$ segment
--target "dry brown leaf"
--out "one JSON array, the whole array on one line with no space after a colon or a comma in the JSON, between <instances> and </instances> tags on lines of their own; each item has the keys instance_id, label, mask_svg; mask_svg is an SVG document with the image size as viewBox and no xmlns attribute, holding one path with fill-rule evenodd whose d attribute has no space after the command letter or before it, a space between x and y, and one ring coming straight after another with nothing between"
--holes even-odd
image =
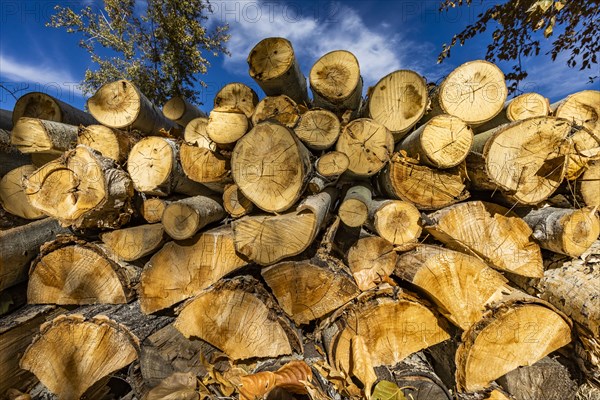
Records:
<instances>
[{"instance_id":1,"label":"dry brown leaf","mask_svg":"<svg viewBox=\"0 0 600 400\"><path fill-rule=\"evenodd\" d=\"M197 386L197 378L192 372L184 373L176 372L162 381L148 393L146 400L199 400L199 394L196 390Z\"/></svg>"},{"instance_id":2,"label":"dry brown leaf","mask_svg":"<svg viewBox=\"0 0 600 400\"><path fill-rule=\"evenodd\" d=\"M309 366L303 361L292 361L282 366L277 372L265 371L240 377L241 384L238 388L240 395L240 399L251 400L264 397L272 390L277 387L292 393L301 394L307 394L306 386L300 381L310 381L312 378L312 372Z\"/></svg>"},{"instance_id":3,"label":"dry brown leaf","mask_svg":"<svg viewBox=\"0 0 600 400\"><path fill-rule=\"evenodd\" d=\"M276 381L276 377L274 373L270 371L265 371L241 377L241 384L238 390L240 394L240 400L253 400L257 398L262 398L268 394L271 390L275 388Z\"/></svg>"},{"instance_id":4,"label":"dry brown leaf","mask_svg":"<svg viewBox=\"0 0 600 400\"><path fill-rule=\"evenodd\" d=\"M364 393L366 398L370 399L373 384L377 381L377 376L375 373L370 355L368 351L363 337L359 335L354 335L351 340L352 358L351 374L361 381L364 386Z\"/></svg>"}]
</instances>

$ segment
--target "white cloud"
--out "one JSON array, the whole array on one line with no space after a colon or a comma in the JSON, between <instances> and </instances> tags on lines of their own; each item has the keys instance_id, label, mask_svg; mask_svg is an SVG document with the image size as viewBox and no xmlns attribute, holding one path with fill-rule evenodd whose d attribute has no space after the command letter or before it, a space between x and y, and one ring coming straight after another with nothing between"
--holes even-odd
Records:
<instances>
[{"instance_id":1,"label":"white cloud","mask_svg":"<svg viewBox=\"0 0 600 400\"><path fill-rule=\"evenodd\" d=\"M23 82L44 85L56 84L59 85L74 85L79 83L80 79L76 78L67 71L58 68L47 64L35 64L25 63L6 56L0 53L0 76L2 80L8 80L12 82Z\"/></svg>"}]
</instances>

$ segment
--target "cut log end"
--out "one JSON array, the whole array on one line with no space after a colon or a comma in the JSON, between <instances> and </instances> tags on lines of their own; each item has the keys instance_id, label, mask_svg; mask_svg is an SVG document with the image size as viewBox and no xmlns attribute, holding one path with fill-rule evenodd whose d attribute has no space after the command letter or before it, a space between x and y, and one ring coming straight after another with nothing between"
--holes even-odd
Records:
<instances>
[{"instance_id":1,"label":"cut log end","mask_svg":"<svg viewBox=\"0 0 600 400\"><path fill-rule=\"evenodd\" d=\"M237 112L242 112L250 119L259 101L256 92L249 87L241 83L229 83L222 88L216 95L214 99L214 111Z\"/></svg>"},{"instance_id":2,"label":"cut log end","mask_svg":"<svg viewBox=\"0 0 600 400\"><path fill-rule=\"evenodd\" d=\"M140 113L141 105L141 98L137 88L127 81L121 80L104 85L89 99L87 105L91 113L101 124L115 128L124 128L133 124Z\"/></svg>"},{"instance_id":3,"label":"cut log end","mask_svg":"<svg viewBox=\"0 0 600 400\"><path fill-rule=\"evenodd\" d=\"M33 118L23 117L18 120L13 129L10 143L23 153L37 153L59 155L65 151L73 147L77 139L77 127L57 122L44 120Z\"/></svg>"},{"instance_id":4,"label":"cut log end","mask_svg":"<svg viewBox=\"0 0 600 400\"><path fill-rule=\"evenodd\" d=\"M234 143L238 140L248 131L249 125L248 119L244 113L238 112L223 112L213 110L210 114L206 128L206 132L211 140L219 145L229 145Z\"/></svg>"},{"instance_id":5,"label":"cut log end","mask_svg":"<svg viewBox=\"0 0 600 400\"><path fill-rule=\"evenodd\" d=\"M248 214L252 211L254 206L252 202L244 196L237 185L233 184L228 186L224 191L223 196L223 204L226 211L234 218L238 218Z\"/></svg>"},{"instance_id":6,"label":"cut log end","mask_svg":"<svg viewBox=\"0 0 600 400\"><path fill-rule=\"evenodd\" d=\"M286 73L293 65L295 58L294 51L290 42L282 38L268 38L259 42L252 50L248 58L248 63L250 68L249 73L252 78L258 80L265 81L277 78Z\"/></svg>"},{"instance_id":7,"label":"cut log end","mask_svg":"<svg viewBox=\"0 0 600 400\"><path fill-rule=\"evenodd\" d=\"M506 117L511 121L523 120L531 117L546 116L550 114L550 107L549 100L543 96L537 93L524 93L511 100L506 109Z\"/></svg>"},{"instance_id":8,"label":"cut log end","mask_svg":"<svg viewBox=\"0 0 600 400\"><path fill-rule=\"evenodd\" d=\"M77 143L88 146L98 151L104 156L112 159L121 164L125 162L130 151L134 144L139 140L139 136L131 132L124 132L101 125L91 125L86 127L80 127L78 133Z\"/></svg>"},{"instance_id":9,"label":"cut log end","mask_svg":"<svg viewBox=\"0 0 600 400\"><path fill-rule=\"evenodd\" d=\"M199 117L194 119L187 124L184 131L184 138L185 142L195 145L202 148L207 148L211 150L216 150L216 145L210 138L206 130L208 122L208 118L203 117Z\"/></svg>"},{"instance_id":10,"label":"cut log end","mask_svg":"<svg viewBox=\"0 0 600 400\"><path fill-rule=\"evenodd\" d=\"M167 234L177 240L181 240L189 238L195 234L201 228L224 217L225 213L222 205L211 197L201 196L195 196L173 202L167 205L162 216L162 223Z\"/></svg>"},{"instance_id":11,"label":"cut log end","mask_svg":"<svg viewBox=\"0 0 600 400\"><path fill-rule=\"evenodd\" d=\"M32 165L25 165L12 170L2 177L0 181L0 203L5 210L12 214L22 218L32 220L43 218L47 215L31 205L23 188L23 179L35 172L36 167Z\"/></svg>"},{"instance_id":12,"label":"cut log end","mask_svg":"<svg viewBox=\"0 0 600 400\"><path fill-rule=\"evenodd\" d=\"M414 247L417 243L422 231L420 211L414 205L408 202L396 200L384 201L376 205L374 210L370 210L370 216L374 230L384 239L393 244L400 251L405 251Z\"/></svg>"},{"instance_id":13,"label":"cut log end","mask_svg":"<svg viewBox=\"0 0 600 400\"><path fill-rule=\"evenodd\" d=\"M327 110L321 109L313 109L303 113L298 125L294 130L296 134L306 146L314 150L323 150L327 149L333 145L339 137L341 124L337 116L333 113Z\"/></svg>"},{"instance_id":14,"label":"cut log end","mask_svg":"<svg viewBox=\"0 0 600 400\"><path fill-rule=\"evenodd\" d=\"M600 136L600 103L598 100L600 96L600 91L594 90L585 90L573 94L551 106L555 111L556 117L564 118L576 124L588 129L597 136Z\"/></svg>"},{"instance_id":15,"label":"cut log end","mask_svg":"<svg viewBox=\"0 0 600 400\"><path fill-rule=\"evenodd\" d=\"M343 174L349 167L350 161L347 155L343 153L336 151L333 151L326 153L319 158L316 163L316 172L320 175L326 178L337 177Z\"/></svg>"},{"instance_id":16,"label":"cut log end","mask_svg":"<svg viewBox=\"0 0 600 400\"><path fill-rule=\"evenodd\" d=\"M285 95L280 95L278 96L268 96L259 102L252 116L252 124L256 125L261 122L269 120L274 120L289 128L294 128L300 119L300 111L295 101Z\"/></svg>"},{"instance_id":17,"label":"cut log end","mask_svg":"<svg viewBox=\"0 0 600 400\"><path fill-rule=\"evenodd\" d=\"M392 244L383 238L376 236L369 236L358 239L352 246L348 252L347 259L347 263L360 290L365 291L373 288L390 276L394 270L397 259L397 255Z\"/></svg>"},{"instance_id":18,"label":"cut log end","mask_svg":"<svg viewBox=\"0 0 600 400\"><path fill-rule=\"evenodd\" d=\"M164 231L162 224L157 224L141 225L104 233L101 234L101 239L105 246L121 259L125 261L134 261L149 255L157 249L163 241Z\"/></svg>"}]
</instances>

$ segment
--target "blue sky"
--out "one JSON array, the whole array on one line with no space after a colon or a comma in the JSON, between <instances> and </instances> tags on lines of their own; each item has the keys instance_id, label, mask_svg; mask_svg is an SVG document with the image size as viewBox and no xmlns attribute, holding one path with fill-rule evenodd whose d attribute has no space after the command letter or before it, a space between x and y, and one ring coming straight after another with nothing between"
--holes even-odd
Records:
<instances>
[{"instance_id":1,"label":"blue sky","mask_svg":"<svg viewBox=\"0 0 600 400\"><path fill-rule=\"evenodd\" d=\"M441 46L468 24L475 21L476 15L494 2L486 0L481 5L477 0L472 8L457 8L446 14L438 13L439 0L333 1L228 0L211 2L214 8L209 24L229 23L232 37L228 45L232 55L210 58L212 65L207 74L201 77L208 85L202 94L203 110L210 111L214 94L226 83L235 81L249 84L263 97L263 93L248 76L246 58L251 48L264 37L283 36L291 40L296 51L303 71L307 75L313 63L326 52L337 49L345 49L353 52L359 61L366 88L388 73L398 69L412 69L426 77L428 81L437 81L461 63L484 57L489 36L484 35L469 42L463 47L453 49L451 58L440 64L436 63ZM44 91L82 109L86 98L77 90L77 83L82 80L86 68L93 66L87 53L78 46L78 37L57 29L45 27L56 3L77 8L87 4L94 6L101 4L101 0L0 0L0 83L10 90L20 90L19 95L32 91ZM530 75L523 88L541 93L554 101L579 90L600 88L600 83L588 84L588 77L599 73L568 68L563 59L553 63L548 56L525 59L525 65ZM0 108L12 110L15 100L6 90L0 89Z\"/></svg>"}]
</instances>

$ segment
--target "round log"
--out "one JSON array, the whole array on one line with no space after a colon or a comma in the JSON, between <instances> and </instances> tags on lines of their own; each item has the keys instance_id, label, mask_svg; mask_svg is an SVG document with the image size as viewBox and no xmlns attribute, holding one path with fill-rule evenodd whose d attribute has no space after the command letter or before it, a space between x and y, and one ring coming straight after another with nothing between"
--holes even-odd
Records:
<instances>
[{"instance_id":1,"label":"round log","mask_svg":"<svg viewBox=\"0 0 600 400\"><path fill-rule=\"evenodd\" d=\"M47 94L39 92L30 92L20 97L15 104L12 114L12 122L13 127L21 117L38 118L44 120L53 121L76 126L81 125L89 125L98 123L93 116Z\"/></svg>"},{"instance_id":2,"label":"round log","mask_svg":"<svg viewBox=\"0 0 600 400\"><path fill-rule=\"evenodd\" d=\"M202 228L211 223L219 221L225 216L225 211L220 203L211 197L199 195L172 202L167 205L163 213L161 221L167 234L175 240L183 240L191 237Z\"/></svg>"},{"instance_id":3,"label":"round log","mask_svg":"<svg viewBox=\"0 0 600 400\"><path fill-rule=\"evenodd\" d=\"M31 205L23 188L23 179L32 174L37 169L32 165L24 165L9 172L0 179L0 205L8 212L19 217L30 220L34 220L46 217L44 213Z\"/></svg>"},{"instance_id":4,"label":"round log","mask_svg":"<svg viewBox=\"0 0 600 400\"><path fill-rule=\"evenodd\" d=\"M299 124L294 130L296 134L307 147L313 150L324 150L330 148L337 140L340 134L341 125L337 116L330 111L323 109L312 109L302 114Z\"/></svg>"},{"instance_id":5,"label":"round log","mask_svg":"<svg viewBox=\"0 0 600 400\"><path fill-rule=\"evenodd\" d=\"M183 127L187 126L190 121L196 118L202 117L206 117L206 114L199 109L184 98L179 96L175 96L167 101L163 106L163 113L165 117Z\"/></svg>"},{"instance_id":6,"label":"round log","mask_svg":"<svg viewBox=\"0 0 600 400\"><path fill-rule=\"evenodd\" d=\"M111 128L101 125L90 125L86 127L81 126L78 130L77 143L88 146L98 151L104 156L114 160L121 165L125 163L132 148L141 138L136 132L127 132Z\"/></svg>"},{"instance_id":7,"label":"round log","mask_svg":"<svg viewBox=\"0 0 600 400\"><path fill-rule=\"evenodd\" d=\"M295 101L289 97L284 95L277 96L268 96L259 102L252 116L252 124L255 126L262 121L273 120L289 128L294 128L297 124L300 118L300 110Z\"/></svg>"},{"instance_id":8,"label":"round log","mask_svg":"<svg viewBox=\"0 0 600 400\"><path fill-rule=\"evenodd\" d=\"M34 118L23 117L16 121L11 137L11 144L23 153L39 153L59 155L65 151L73 148L77 140L77 127L62 123Z\"/></svg>"},{"instance_id":9,"label":"round log","mask_svg":"<svg viewBox=\"0 0 600 400\"><path fill-rule=\"evenodd\" d=\"M240 112L245 114L250 119L259 101L256 92L245 84L236 82L227 84L215 95L213 110L224 112Z\"/></svg>"}]
</instances>

